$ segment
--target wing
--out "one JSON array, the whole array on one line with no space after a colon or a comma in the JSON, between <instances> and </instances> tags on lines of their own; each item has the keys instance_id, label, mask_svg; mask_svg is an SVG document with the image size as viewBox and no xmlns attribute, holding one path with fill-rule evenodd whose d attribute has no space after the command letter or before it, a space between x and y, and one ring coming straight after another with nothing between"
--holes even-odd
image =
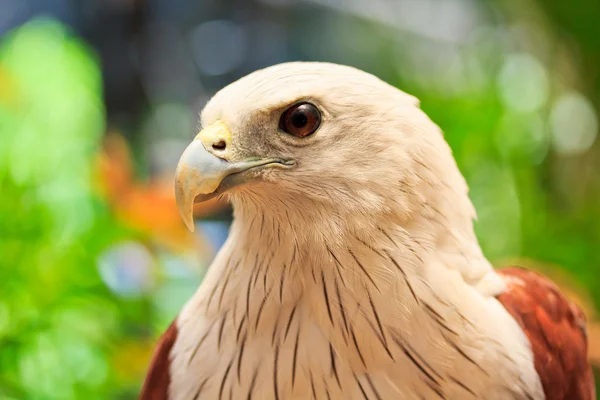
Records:
<instances>
[{"instance_id":1,"label":"wing","mask_svg":"<svg viewBox=\"0 0 600 400\"><path fill-rule=\"evenodd\" d=\"M177 336L177 328L175 320L161 337L158 342L140 395L139 400L167 400L170 381L170 353Z\"/></svg>"},{"instance_id":2,"label":"wing","mask_svg":"<svg viewBox=\"0 0 600 400\"><path fill-rule=\"evenodd\" d=\"M554 284L547 279L533 272L514 267L497 271L507 283L507 291L497 297L498 299L515 319L526 334L531 344L536 370L540 378L547 400L595 400L595 391L593 375L587 356L586 320L582 311L565 297Z\"/></svg>"}]
</instances>

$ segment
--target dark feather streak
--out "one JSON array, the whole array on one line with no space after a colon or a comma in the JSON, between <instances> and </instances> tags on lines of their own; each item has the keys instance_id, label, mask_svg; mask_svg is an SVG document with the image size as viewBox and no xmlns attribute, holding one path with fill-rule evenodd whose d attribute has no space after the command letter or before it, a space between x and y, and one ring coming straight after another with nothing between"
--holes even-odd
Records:
<instances>
[{"instance_id":1,"label":"dark feather streak","mask_svg":"<svg viewBox=\"0 0 600 400\"><path fill-rule=\"evenodd\" d=\"M275 321L275 322L272 334L272 346L274 346L275 340L277 336L277 333L279 333L279 329L278 329L280 318L280 316L278 315Z\"/></svg>"},{"instance_id":2,"label":"dark feather streak","mask_svg":"<svg viewBox=\"0 0 600 400\"><path fill-rule=\"evenodd\" d=\"M330 342L329 347L330 352L331 368L331 372L332 374L335 378L337 383L341 390L341 385L336 365L335 357L335 353L332 345Z\"/></svg>"},{"instance_id":3,"label":"dark feather streak","mask_svg":"<svg viewBox=\"0 0 600 400\"><path fill-rule=\"evenodd\" d=\"M262 235L264 228L265 219L265 215L263 212L261 222L260 231L259 231L261 235Z\"/></svg>"},{"instance_id":4,"label":"dark feather streak","mask_svg":"<svg viewBox=\"0 0 600 400\"><path fill-rule=\"evenodd\" d=\"M197 390L195 397L194 395L194 400L198 400L200 398L200 394L201 394L208 381L209 378L205 378L199 387L198 392Z\"/></svg>"},{"instance_id":5,"label":"dark feather streak","mask_svg":"<svg viewBox=\"0 0 600 400\"><path fill-rule=\"evenodd\" d=\"M372 381L372 380L368 374L364 377L366 377L367 381L375 396L377 400L382 400L382 399Z\"/></svg>"},{"instance_id":6,"label":"dark feather streak","mask_svg":"<svg viewBox=\"0 0 600 400\"><path fill-rule=\"evenodd\" d=\"M280 303L282 303L283 291L285 276L286 271L287 267L287 264L284 264L282 270L280 281L280 288L279 295Z\"/></svg>"},{"instance_id":7,"label":"dark feather streak","mask_svg":"<svg viewBox=\"0 0 600 400\"><path fill-rule=\"evenodd\" d=\"M228 268L227 271L222 288L219 298L218 304L218 308L220 311L226 289L228 285L233 271L235 267L233 268ZM240 262L239 260L237 264L241 263Z\"/></svg>"},{"instance_id":8,"label":"dark feather streak","mask_svg":"<svg viewBox=\"0 0 600 400\"><path fill-rule=\"evenodd\" d=\"M214 285L208 298L206 304L206 311L207 313L209 309L213 298L216 293L217 289L218 289L219 285Z\"/></svg>"},{"instance_id":9,"label":"dark feather streak","mask_svg":"<svg viewBox=\"0 0 600 400\"><path fill-rule=\"evenodd\" d=\"M342 268L343 267L341 263L330 248L328 247L330 246L326 246L326 248L329 253L334 260L334 264L338 275L342 281L342 283L346 288L346 282L345 284L344 276L340 268ZM315 282L316 284L316 279Z\"/></svg>"},{"instance_id":10,"label":"dark feather streak","mask_svg":"<svg viewBox=\"0 0 600 400\"><path fill-rule=\"evenodd\" d=\"M395 342L414 365L428 378L436 385L438 386L440 385L438 379L434 375L441 379L441 375L440 375L419 356L413 351L409 351L408 345L404 343L401 339L392 334L392 337ZM431 369L431 372L427 371Z\"/></svg>"},{"instance_id":11,"label":"dark feather streak","mask_svg":"<svg viewBox=\"0 0 600 400\"><path fill-rule=\"evenodd\" d=\"M310 380L312 395L314 400L317 400L316 389L315 390L314 380L312 374L312 372L310 372Z\"/></svg>"},{"instance_id":12,"label":"dark feather streak","mask_svg":"<svg viewBox=\"0 0 600 400\"><path fill-rule=\"evenodd\" d=\"M297 251L298 247L297 248L297 244L295 241L294 245L292 258L290 264L290 265L294 265L295 260L297 255Z\"/></svg>"},{"instance_id":13,"label":"dark feather streak","mask_svg":"<svg viewBox=\"0 0 600 400\"><path fill-rule=\"evenodd\" d=\"M382 258L385 258L385 256L379 251L374 248L369 244L356 236L354 236L356 240L360 242L366 247L370 250L378 255Z\"/></svg>"},{"instance_id":14,"label":"dark feather streak","mask_svg":"<svg viewBox=\"0 0 600 400\"><path fill-rule=\"evenodd\" d=\"M246 317L249 318L250 308L250 303L251 285L251 280L249 280L246 294Z\"/></svg>"},{"instance_id":15,"label":"dark feather streak","mask_svg":"<svg viewBox=\"0 0 600 400\"><path fill-rule=\"evenodd\" d=\"M284 337L284 341L287 337L292 323L297 307L297 304L295 304L293 309L288 320Z\"/></svg>"},{"instance_id":16,"label":"dark feather streak","mask_svg":"<svg viewBox=\"0 0 600 400\"><path fill-rule=\"evenodd\" d=\"M377 312L376 308L370 295L367 290L367 292L368 296L371 307L372 310L376 320L381 336L381 341L387 353L392 360L394 359L388 346L387 342L381 321Z\"/></svg>"},{"instance_id":17,"label":"dark feather streak","mask_svg":"<svg viewBox=\"0 0 600 400\"><path fill-rule=\"evenodd\" d=\"M358 344L353 328L351 326L350 331L353 341L354 345L356 349L360 359L364 367L366 368L366 364L363 356Z\"/></svg>"},{"instance_id":18,"label":"dark feather streak","mask_svg":"<svg viewBox=\"0 0 600 400\"><path fill-rule=\"evenodd\" d=\"M192 364L191 363L193 360L198 350L202 344L206 339L211 331L213 325L211 325L211 328L207 330L199 341L196 345L188 361L188 366Z\"/></svg>"},{"instance_id":19,"label":"dark feather streak","mask_svg":"<svg viewBox=\"0 0 600 400\"><path fill-rule=\"evenodd\" d=\"M464 384L455 378L451 376L450 375L449 379L456 384L472 395L476 397L476 395L474 391L473 391Z\"/></svg>"},{"instance_id":20,"label":"dark feather streak","mask_svg":"<svg viewBox=\"0 0 600 400\"><path fill-rule=\"evenodd\" d=\"M367 395L365 390L364 389L357 376L355 374L355 380L358 385L359 388L365 400L369 400L368 396Z\"/></svg>"},{"instance_id":21,"label":"dark feather streak","mask_svg":"<svg viewBox=\"0 0 600 400\"><path fill-rule=\"evenodd\" d=\"M341 295L338 282L335 279L335 283L336 295L337 295L340 312L342 319L344 325L345 331L341 331L345 334L343 336L345 341L347 341L346 336L349 332L348 324L344 305L342 301Z\"/></svg>"},{"instance_id":22,"label":"dark feather streak","mask_svg":"<svg viewBox=\"0 0 600 400\"><path fill-rule=\"evenodd\" d=\"M240 347L238 359L237 372L238 383L242 382L241 381L241 370L246 341L247 339L247 335L244 335L244 337L241 342Z\"/></svg>"},{"instance_id":23,"label":"dark feather streak","mask_svg":"<svg viewBox=\"0 0 600 400\"><path fill-rule=\"evenodd\" d=\"M373 285L377 291L381 292L380 291L375 282L369 274L365 268L352 251L351 249L348 249L349 252L361 270Z\"/></svg>"},{"instance_id":24,"label":"dark feather streak","mask_svg":"<svg viewBox=\"0 0 600 400\"><path fill-rule=\"evenodd\" d=\"M272 290L272 288L270 288L265 295L262 300L258 310L257 317L255 324L255 330L257 329L259 324L262 313L267 300Z\"/></svg>"},{"instance_id":25,"label":"dark feather streak","mask_svg":"<svg viewBox=\"0 0 600 400\"><path fill-rule=\"evenodd\" d=\"M453 341L446 338L446 341L463 357L487 376L489 376L488 372L471 358L470 356L466 354L466 352L462 349Z\"/></svg>"},{"instance_id":26,"label":"dark feather streak","mask_svg":"<svg viewBox=\"0 0 600 400\"><path fill-rule=\"evenodd\" d=\"M279 400L278 379L278 368L279 350L279 346L278 344L275 348L274 362L273 371L273 380L274 388L273 386L274 391L275 399Z\"/></svg>"},{"instance_id":27,"label":"dark feather streak","mask_svg":"<svg viewBox=\"0 0 600 400\"><path fill-rule=\"evenodd\" d=\"M227 310L223 315L220 328L219 330L218 341L218 348L220 351L221 346L222 338L228 312Z\"/></svg>"},{"instance_id":28,"label":"dark feather streak","mask_svg":"<svg viewBox=\"0 0 600 400\"><path fill-rule=\"evenodd\" d=\"M408 287L411 294L417 303L419 305L420 301L415 292L410 282L406 273L405 272L391 255L391 254L387 253L389 259L401 273L404 279L404 280Z\"/></svg>"},{"instance_id":29,"label":"dark feather streak","mask_svg":"<svg viewBox=\"0 0 600 400\"><path fill-rule=\"evenodd\" d=\"M247 319L247 316L245 316L241 321L239 326L238 327L236 335L236 341L239 342L242 329Z\"/></svg>"},{"instance_id":30,"label":"dark feather streak","mask_svg":"<svg viewBox=\"0 0 600 400\"><path fill-rule=\"evenodd\" d=\"M458 333L447 325L445 318L443 317L428 304L424 302L423 302L426 311L432 316L434 321L443 329L456 336L458 336Z\"/></svg>"},{"instance_id":31,"label":"dark feather streak","mask_svg":"<svg viewBox=\"0 0 600 400\"><path fill-rule=\"evenodd\" d=\"M253 374L252 380L249 389L247 397L247 400L251 400L253 391L255 387L259 370L260 369L256 368Z\"/></svg>"},{"instance_id":32,"label":"dark feather streak","mask_svg":"<svg viewBox=\"0 0 600 400\"><path fill-rule=\"evenodd\" d=\"M296 375L297 359L299 344L300 333L300 329L298 329L295 341L294 348L292 364L292 389L294 388Z\"/></svg>"},{"instance_id":33,"label":"dark feather streak","mask_svg":"<svg viewBox=\"0 0 600 400\"><path fill-rule=\"evenodd\" d=\"M257 252L255 259L254 267L253 272L254 270L254 277L253 281L252 286L255 287L258 280L259 275L263 265L265 264L263 263L262 262L259 266L259 253Z\"/></svg>"},{"instance_id":34,"label":"dark feather streak","mask_svg":"<svg viewBox=\"0 0 600 400\"><path fill-rule=\"evenodd\" d=\"M324 272L322 272L322 281L324 297L328 314L331 324L334 325L334 323L331 308L329 301L329 297L328 295L327 288L324 275Z\"/></svg>"},{"instance_id":35,"label":"dark feather streak","mask_svg":"<svg viewBox=\"0 0 600 400\"><path fill-rule=\"evenodd\" d=\"M438 395L438 397L444 400L445 400L445 397L441 390L441 389L438 385L433 382L426 380L424 381L427 385L434 393Z\"/></svg>"},{"instance_id":36,"label":"dark feather streak","mask_svg":"<svg viewBox=\"0 0 600 400\"><path fill-rule=\"evenodd\" d=\"M233 364L234 360L235 359L232 359L229 364L225 371L223 378L221 382L219 393L219 400L221 400L225 385L227 379Z\"/></svg>"}]
</instances>

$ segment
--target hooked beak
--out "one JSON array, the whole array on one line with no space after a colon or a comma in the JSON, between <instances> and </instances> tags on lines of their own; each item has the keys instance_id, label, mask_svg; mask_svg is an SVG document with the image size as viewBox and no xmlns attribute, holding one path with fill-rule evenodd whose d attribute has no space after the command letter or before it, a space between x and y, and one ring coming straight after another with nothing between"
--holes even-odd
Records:
<instances>
[{"instance_id":1,"label":"hooked beak","mask_svg":"<svg viewBox=\"0 0 600 400\"><path fill-rule=\"evenodd\" d=\"M291 168L295 161L270 158L261 159L253 158L236 162L230 162L232 147L231 133L223 122L217 121L200 132L183 153L177 166L175 178L175 188L176 200L179 212L184 222L190 231L194 232L193 215L193 206L195 202L202 202L213 198L236 186L244 183L256 177L256 172L269 167Z\"/></svg>"}]
</instances>

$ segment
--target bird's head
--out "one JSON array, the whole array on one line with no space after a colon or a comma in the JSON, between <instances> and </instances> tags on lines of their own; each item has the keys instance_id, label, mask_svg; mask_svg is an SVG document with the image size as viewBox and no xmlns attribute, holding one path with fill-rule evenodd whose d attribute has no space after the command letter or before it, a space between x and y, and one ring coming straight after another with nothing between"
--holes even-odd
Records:
<instances>
[{"instance_id":1,"label":"bird's head","mask_svg":"<svg viewBox=\"0 0 600 400\"><path fill-rule=\"evenodd\" d=\"M372 75L350 67L324 63L306 63L298 62L278 65L255 72L225 87L212 98L201 113L201 124L203 128L181 157L176 175L176 193L179 209L188 227L193 230L192 209L194 203L227 193L236 207L252 206L266 212L273 210L297 212L311 221L333 215L343 218L387 213L392 217L412 219L415 213L434 213L435 200L453 202L454 212L463 208L466 219L471 219L472 213L466 187L440 131L419 108L417 100Z\"/></svg>"}]
</instances>

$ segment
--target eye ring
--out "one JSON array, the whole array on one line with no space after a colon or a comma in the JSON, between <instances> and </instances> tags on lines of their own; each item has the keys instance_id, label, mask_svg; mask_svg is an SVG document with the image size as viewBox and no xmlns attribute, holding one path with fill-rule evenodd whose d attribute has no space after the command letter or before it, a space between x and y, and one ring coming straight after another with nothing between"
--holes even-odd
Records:
<instances>
[{"instance_id":1,"label":"eye ring","mask_svg":"<svg viewBox=\"0 0 600 400\"><path fill-rule=\"evenodd\" d=\"M279 129L286 133L299 138L304 138L314 133L319 127L321 123L321 114L317 107L310 103L306 102L295 104L282 113L279 124Z\"/></svg>"}]
</instances>

